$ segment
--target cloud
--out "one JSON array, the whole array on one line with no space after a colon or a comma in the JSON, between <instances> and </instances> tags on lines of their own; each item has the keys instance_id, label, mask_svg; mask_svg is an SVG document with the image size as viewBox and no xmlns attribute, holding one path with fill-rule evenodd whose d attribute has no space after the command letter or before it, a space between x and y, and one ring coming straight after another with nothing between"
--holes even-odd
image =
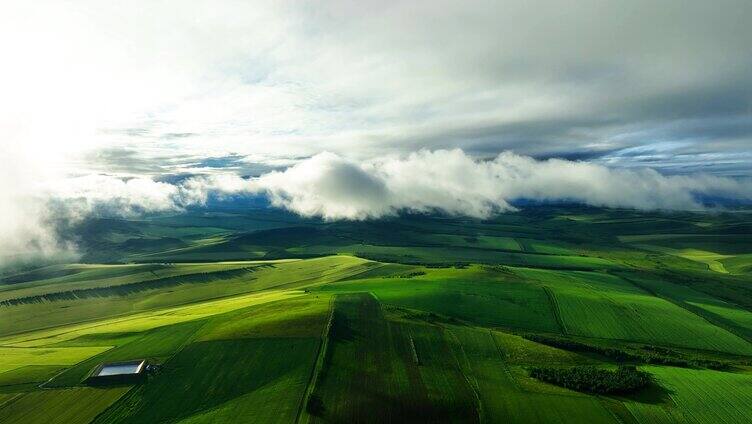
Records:
<instances>
[{"instance_id":1,"label":"cloud","mask_svg":"<svg viewBox=\"0 0 752 424\"><path fill-rule=\"evenodd\" d=\"M359 162L350 161L330 153L323 153L280 172L273 172L249 181L246 190L266 192L274 204L305 216L318 216L328 219L363 219L394 215L402 211L425 212L433 211L486 219L496 213L515 209L511 203L520 199L543 201L570 201L596 206L643 209L684 210L700 210L705 208L696 198L702 195L752 200L752 185L747 181L703 175L683 176L666 176L649 169L630 170L609 168L596 164L555 159L540 161L529 157L506 152L489 161L476 160L459 149L432 151L424 150L400 157L395 156Z\"/></svg>"},{"instance_id":2,"label":"cloud","mask_svg":"<svg viewBox=\"0 0 752 424\"><path fill-rule=\"evenodd\" d=\"M389 203L390 192L383 178L357 164L330 153L322 153L293 166L282 172L271 172L249 182L250 190L264 192L268 195L273 205L286 208L304 216L318 216L328 219L362 219L393 214L393 205Z\"/></svg>"},{"instance_id":3,"label":"cloud","mask_svg":"<svg viewBox=\"0 0 752 424\"><path fill-rule=\"evenodd\" d=\"M4 203L0 211L0 220L3 224L0 228L0 271L7 263L24 263L42 259L64 258L69 260L75 257L75 249L71 244L59 239L53 218L46 209L46 202L40 199L11 196L6 192L0 192L0 202Z\"/></svg>"},{"instance_id":4,"label":"cloud","mask_svg":"<svg viewBox=\"0 0 752 424\"><path fill-rule=\"evenodd\" d=\"M699 198L705 197L724 198L743 201L752 200L752 185L749 180L720 177L707 174L681 175L665 175L650 169L615 169L593 163L560 159L540 160L506 151L490 160L478 160L459 149L449 150L422 150L406 155L392 155L359 161L326 152L301 161L281 171L272 171L257 177L246 178L230 173L189 176L172 183L146 178L126 178L104 175L92 175L67 179L47 193L48 198L66 206L66 218L73 219L94 215L129 217L152 212L179 211L189 206L204 205L212 195L218 198L248 195L265 195L274 206L287 209L303 216L330 219L373 219L405 212L435 212L486 219L494 214L517 209L513 205L517 200L554 201L570 201L594 206L651 210L706 210Z\"/></svg>"},{"instance_id":5,"label":"cloud","mask_svg":"<svg viewBox=\"0 0 752 424\"><path fill-rule=\"evenodd\" d=\"M3 162L0 168L0 237L0 269L7 263L25 263L32 260L59 258L70 259L76 255L73 247L68 243L59 239L56 229L55 216L48 207L49 198L41 193L38 178L45 179L50 170L38 169L34 159L23 154L22 150L17 148L12 135L7 134L9 143L5 144L0 143L0 156Z\"/></svg>"},{"instance_id":6,"label":"cloud","mask_svg":"<svg viewBox=\"0 0 752 424\"><path fill-rule=\"evenodd\" d=\"M118 216L133 216L144 213L174 210L179 208L181 195L179 191L179 187L168 183L155 181L149 178L129 178L125 179L104 175L88 175L64 180L52 187L48 195L50 199L65 203L67 211L71 217L87 216L92 214Z\"/></svg>"},{"instance_id":7,"label":"cloud","mask_svg":"<svg viewBox=\"0 0 752 424\"><path fill-rule=\"evenodd\" d=\"M0 44L7 59L0 88L4 95L0 115L30 129L23 142L53 160L82 151L124 147L138 151L137 159L91 154L78 167L116 161L133 172L151 171L140 161L145 157L163 158L176 152L194 157L263 154L285 157L310 156L324 150L359 159L412 151L460 148L473 155L494 155L507 150L537 157L600 155L657 142L686 142L687 161L700 160L713 152L732 159L749 153L752 142L752 61L747 42L752 36L752 3L746 0L672 0L660 1L581 0L564 4L558 1L369 1L308 4L260 1L192 1L190 7L177 7L174 1L134 1L116 5L82 0L78 7L49 0L43 7L16 2L0 16ZM738 160L735 174L752 174L750 165ZM163 171L175 173L174 164L165 162ZM652 166L672 166L669 159Z\"/></svg>"}]
</instances>

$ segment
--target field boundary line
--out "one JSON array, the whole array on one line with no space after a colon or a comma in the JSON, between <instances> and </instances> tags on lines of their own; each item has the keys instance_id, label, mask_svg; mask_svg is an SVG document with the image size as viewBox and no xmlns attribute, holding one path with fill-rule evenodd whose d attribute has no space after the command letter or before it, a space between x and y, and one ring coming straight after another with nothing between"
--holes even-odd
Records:
<instances>
[{"instance_id":1,"label":"field boundary line","mask_svg":"<svg viewBox=\"0 0 752 424\"><path fill-rule=\"evenodd\" d=\"M6 406L17 400L19 398L28 393L18 393L14 396L2 402L0 402L0 409L2 409Z\"/></svg>"},{"instance_id":2,"label":"field boundary line","mask_svg":"<svg viewBox=\"0 0 752 424\"><path fill-rule=\"evenodd\" d=\"M547 296L551 305L556 321L559 326L561 330L563 335L569 334L563 319L561 313L558 302L552 290L547 286L542 286L543 290Z\"/></svg>"},{"instance_id":3,"label":"field boundary line","mask_svg":"<svg viewBox=\"0 0 752 424\"><path fill-rule=\"evenodd\" d=\"M380 264L372 268L371 268L356 272L350 275L345 275L340 278L336 278L331 281L325 282L316 281L330 276L331 274L322 275L318 276L301 278L302 279L287 282L261 289L257 289L256 291L262 291L274 289L295 290L304 290L312 287L316 287L328 284L337 283L370 271L388 265L385 263L381 263L374 261L372 261ZM296 284L301 284L300 286L294 287L289 287ZM332 256L326 256L327 259ZM252 291L247 293L252 293Z\"/></svg>"},{"instance_id":4,"label":"field boundary line","mask_svg":"<svg viewBox=\"0 0 752 424\"><path fill-rule=\"evenodd\" d=\"M618 415L607 405L608 401L604 397L600 396L598 396L598 402L604 410L610 414L618 424L625 424L624 420ZM627 411L631 414L631 411L627 410ZM636 417L634 421L637 421Z\"/></svg>"},{"instance_id":5,"label":"field boundary line","mask_svg":"<svg viewBox=\"0 0 752 424\"><path fill-rule=\"evenodd\" d=\"M93 356L78 363L66 367L62 369L51 377L45 381L44 381L37 385L38 388L42 390L49 390L60 389L60 387L54 388L56 387L46 387L46 384L50 383L56 378L77 365L82 362L84 362L89 359L94 358L110 351L116 347L107 350L97 355Z\"/></svg>"},{"instance_id":6,"label":"field boundary line","mask_svg":"<svg viewBox=\"0 0 752 424\"><path fill-rule=\"evenodd\" d=\"M304 393L299 404L295 422L298 423L303 422L303 414L306 405L312 394L317 382L319 372L323 364L328 346L329 335L334 315L334 306L336 295L332 295L329 301L329 314L327 323L322 331L317 357L313 367ZM307 417L304 422L308 422Z\"/></svg>"},{"instance_id":7,"label":"field boundary line","mask_svg":"<svg viewBox=\"0 0 752 424\"><path fill-rule=\"evenodd\" d=\"M512 383L516 391L524 393L529 393L529 391L522 388L516 378L512 373L507 364L505 360L505 355L503 351L499 345L497 340L493 333L493 330L489 330L489 334L493 342L498 354L500 364L505 373L509 379Z\"/></svg>"},{"instance_id":8,"label":"field boundary line","mask_svg":"<svg viewBox=\"0 0 752 424\"><path fill-rule=\"evenodd\" d=\"M485 414L482 401L480 395L480 388L472 368L472 366L460 340L453 331L447 327L440 326L456 343L464 360L467 372L462 368L464 368L455 351L451 349L455 357L455 359L466 382L470 388L477 403L478 422L481 423L485 422Z\"/></svg>"},{"instance_id":9,"label":"field boundary line","mask_svg":"<svg viewBox=\"0 0 752 424\"><path fill-rule=\"evenodd\" d=\"M368 261L377 263L378 265L375 266L371 268L362 270L362 271L354 273L354 274L346 276L340 279L331 282L333 283L345 281L349 281L347 279L363 274L370 271L385 267L385 266L391 264L389 263L388 263L361 258L358 259L363 259Z\"/></svg>"},{"instance_id":10,"label":"field boundary line","mask_svg":"<svg viewBox=\"0 0 752 424\"><path fill-rule=\"evenodd\" d=\"M631 278L619 274L617 276L636 287L641 289L654 297L664 300L698 317L713 326L728 332L751 344L752 342L749 335L739 330L732 325L728 325L725 321L726 319L706 310L683 301L672 298L661 294L657 292L650 287L638 282Z\"/></svg>"}]
</instances>

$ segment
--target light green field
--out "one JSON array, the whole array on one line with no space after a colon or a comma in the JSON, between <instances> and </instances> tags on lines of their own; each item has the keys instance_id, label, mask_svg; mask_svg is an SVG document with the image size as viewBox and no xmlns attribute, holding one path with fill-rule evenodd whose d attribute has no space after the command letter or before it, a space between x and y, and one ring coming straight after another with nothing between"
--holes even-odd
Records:
<instances>
[{"instance_id":1,"label":"light green field","mask_svg":"<svg viewBox=\"0 0 752 424\"><path fill-rule=\"evenodd\" d=\"M206 322L205 319L160 327L140 334L133 340L79 363L57 375L44 386L47 387L62 387L79 385L99 363L125 361L136 359L147 359L153 363L162 363L185 346L203 326ZM73 339L70 343L76 343Z\"/></svg>"},{"instance_id":2,"label":"light green field","mask_svg":"<svg viewBox=\"0 0 752 424\"><path fill-rule=\"evenodd\" d=\"M732 303L721 300L683 285L674 284L667 281L631 274L624 274L634 284L638 284L648 290L687 308L691 309L692 312L714 323L718 326L729 329L736 334L741 334L748 339L752 334L752 312Z\"/></svg>"},{"instance_id":3,"label":"light green field","mask_svg":"<svg viewBox=\"0 0 752 424\"><path fill-rule=\"evenodd\" d=\"M63 365L29 365L0 373L0 387L9 390L13 390L17 388L21 385L26 385L35 383L40 384L49 380L57 374L66 366ZM6 386L15 386L10 388Z\"/></svg>"},{"instance_id":4,"label":"light green field","mask_svg":"<svg viewBox=\"0 0 752 424\"><path fill-rule=\"evenodd\" d=\"M73 396L65 387L78 385L97 364L144 357L165 364L164 378L150 383L148 391L136 390L120 402L126 409L115 408L100 418L120 422L154 422L168 418L188 422L214 422L251 414L262 422L289 422L297 416L303 393L307 385L330 304L328 296L306 295L300 290L266 290L260 292L137 313L121 317L70 325L5 337L0 342L0 359L5 373L0 373L0 380L20 384L55 377L45 384L44 395L62 394L51 402L70 402ZM261 275L257 282L260 286L271 287L322 284L373 269L369 262L354 258L311 259L309 267L293 266L276 275ZM162 403L161 393L172 392L176 400L173 409L152 407L152 402ZM186 367L199 367L201 377L209 369L214 380L201 380L183 373ZM21 401L17 411L2 407L3 411L14 417L29 405ZM175 378L185 378L185 392L175 392ZM106 406L81 419L87 423ZM185 402L195 405L195 409L185 410ZM35 416L24 416L24 420L36 420ZM215 394L211 397L205 397L208 390ZM236 364L237 368L228 368L226 364ZM13 402L20 402L14 395Z\"/></svg>"},{"instance_id":5,"label":"light green field","mask_svg":"<svg viewBox=\"0 0 752 424\"><path fill-rule=\"evenodd\" d=\"M520 270L522 274L548 284L554 294L560 315L567 334L588 337L634 341L706 350L714 350L738 354L752 354L752 345L737 336L709 323L700 317L672 303L652 295L617 277L593 273L561 272L541 270Z\"/></svg>"},{"instance_id":6,"label":"light green field","mask_svg":"<svg viewBox=\"0 0 752 424\"><path fill-rule=\"evenodd\" d=\"M676 254L681 257L698 262L707 264L710 270L721 273L728 273L722 261L733 256L729 255L724 255L713 252L706 251L695 249L683 249Z\"/></svg>"},{"instance_id":7,"label":"light green field","mask_svg":"<svg viewBox=\"0 0 752 424\"><path fill-rule=\"evenodd\" d=\"M695 424L716 423L752 423L752 376L705 370L693 370L665 367L646 367L669 392L672 404L662 404L658 405L625 401L626 405L640 423L691 423Z\"/></svg>"},{"instance_id":8,"label":"light green field","mask_svg":"<svg viewBox=\"0 0 752 424\"><path fill-rule=\"evenodd\" d=\"M703 320L697 316L664 300L642 295L622 296L612 295L607 297L582 290L569 290L555 289L557 299L567 334L589 337L633 341L706 350L714 350L738 354L752 354L752 347L749 343L734 335ZM661 326L656 326L655 322L660 322Z\"/></svg>"},{"instance_id":9,"label":"light green field","mask_svg":"<svg viewBox=\"0 0 752 424\"><path fill-rule=\"evenodd\" d=\"M126 393L131 388L125 387L107 389L91 388L76 388L56 390L44 390L24 394L5 404L0 409L0 422L10 424L40 424L59 423L82 424L90 423L95 417Z\"/></svg>"},{"instance_id":10,"label":"light green field","mask_svg":"<svg viewBox=\"0 0 752 424\"><path fill-rule=\"evenodd\" d=\"M735 274L739 274L752 273L752 254L743 254L720 260L724 267L726 269L731 273Z\"/></svg>"},{"instance_id":11,"label":"light green field","mask_svg":"<svg viewBox=\"0 0 752 424\"><path fill-rule=\"evenodd\" d=\"M512 365L526 366L544 363L545 364L588 364L598 362L593 359L574 352L563 350L530 341L517 335L497 331L493 331L492 333L496 345L502 353L505 363Z\"/></svg>"},{"instance_id":12,"label":"light green field","mask_svg":"<svg viewBox=\"0 0 752 424\"><path fill-rule=\"evenodd\" d=\"M505 249L503 250L521 251L522 249L519 242L516 239L509 237L481 236L477 237L477 246L482 248Z\"/></svg>"},{"instance_id":13,"label":"light green field","mask_svg":"<svg viewBox=\"0 0 752 424\"><path fill-rule=\"evenodd\" d=\"M134 332L143 331L159 327L198 319L246 307L302 295L302 291L268 291L264 292L198 303L137 314L121 318L114 318L90 323L78 324L14 336L10 336L0 339L0 346L25 347L43 346L58 343L88 334L122 332Z\"/></svg>"},{"instance_id":14,"label":"light green field","mask_svg":"<svg viewBox=\"0 0 752 424\"><path fill-rule=\"evenodd\" d=\"M692 238L700 239L711 237L716 237L716 235L696 234L642 234L638 235L623 235L617 236L618 240L625 243L638 243L656 241L670 240Z\"/></svg>"},{"instance_id":15,"label":"light green field","mask_svg":"<svg viewBox=\"0 0 752 424\"><path fill-rule=\"evenodd\" d=\"M510 341L508 337L482 330L471 330L460 327L452 327L451 330L461 344L461 351L467 358L466 373L478 392L486 422L531 423L568 423L572 422L605 423L619 423L601 404L597 398L555 388L543 388L531 382L522 382L510 371L509 366L504 359L508 355L506 350ZM546 358L555 358L566 361L569 357L566 352L554 353L555 349L541 347L540 352L536 354ZM493 340L497 337L505 341Z\"/></svg>"},{"instance_id":16,"label":"light green field","mask_svg":"<svg viewBox=\"0 0 752 424\"><path fill-rule=\"evenodd\" d=\"M707 265L709 270L720 273L728 273L722 261L729 258L733 258L733 255L723 255L718 253L695 249L676 249L668 247L642 244L636 244L637 247L657 252L665 253Z\"/></svg>"},{"instance_id":17,"label":"light green field","mask_svg":"<svg viewBox=\"0 0 752 424\"><path fill-rule=\"evenodd\" d=\"M31 365L72 365L98 354L110 348L108 347L76 347L54 348L49 347L39 348L9 347L0 347L0 373Z\"/></svg>"},{"instance_id":18,"label":"light green field","mask_svg":"<svg viewBox=\"0 0 752 424\"><path fill-rule=\"evenodd\" d=\"M158 289L139 291L125 295L106 293L100 296L83 299L48 301L12 306L0 306L0 336L12 333L63 325L68 323L99 319L110 316L125 315L140 311L147 311L165 308L178 304L184 304L216 298L236 295L264 290L302 287L329 282L352 277L364 272L378 268L380 264L358 258L343 256L337 256L300 261L272 262L249 274L216 281L199 282L168 287L169 290Z\"/></svg>"},{"instance_id":19,"label":"light green field","mask_svg":"<svg viewBox=\"0 0 752 424\"><path fill-rule=\"evenodd\" d=\"M482 249L517 251L522 251L523 249L519 242L514 237L500 237L496 236L482 235L475 237L470 237L448 234L421 234L417 239L428 243L462 247L472 247Z\"/></svg>"},{"instance_id":20,"label":"light green field","mask_svg":"<svg viewBox=\"0 0 752 424\"><path fill-rule=\"evenodd\" d=\"M100 287L110 287L163 278L202 273L207 273L256 266L258 262L249 261L232 263L177 264L163 265L157 264L101 265L75 264L60 266L56 266L75 273L60 277L6 285L0 285L0 300L21 297L39 295L44 293Z\"/></svg>"},{"instance_id":21,"label":"light green field","mask_svg":"<svg viewBox=\"0 0 752 424\"><path fill-rule=\"evenodd\" d=\"M635 247L672 255L707 265L709 270L720 273L744 273L748 271L752 262L745 246L738 247L723 241L737 242L739 238L733 235L699 234L651 234L648 235L619 236L619 240L626 243L633 243ZM715 249L726 249L720 251Z\"/></svg>"},{"instance_id":22,"label":"light green field","mask_svg":"<svg viewBox=\"0 0 752 424\"><path fill-rule=\"evenodd\" d=\"M482 267L471 267L467 269L428 269L425 275L407 279L394 278L355 280L320 287L321 291L338 293L349 292L372 292L382 303L435 313L488 326L499 326L555 332L560 331L547 296L542 288L532 285L505 281L502 276L484 271Z\"/></svg>"},{"instance_id":23,"label":"light green field","mask_svg":"<svg viewBox=\"0 0 752 424\"><path fill-rule=\"evenodd\" d=\"M575 252L571 249L563 247L557 244L531 239L520 239L520 244L526 252L530 252L554 255L562 255L566 256L575 254Z\"/></svg>"},{"instance_id":24,"label":"light green field","mask_svg":"<svg viewBox=\"0 0 752 424\"><path fill-rule=\"evenodd\" d=\"M225 340L255 337L319 337L329 316L330 300L328 296L300 296L260 305L240 311L232 316L231 319L223 320L216 325L210 324L204 327L196 340Z\"/></svg>"},{"instance_id":25,"label":"light green field","mask_svg":"<svg viewBox=\"0 0 752 424\"><path fill-rule=\"evenodd\" d=\"M450 247L400 246L378 246L358 244L334 247L323 245L315 245L299 248L287 249L292 253L300 253L307 252L321 254L337 254L361 256L385 262L432 263L462 262L471 263L505 263L513 265L549 268L580 269L586 270L595 269L618 268L618 264L607 259L595 257L564 255L530 254L523 252L516 253L476 248Z\"/></svg>"},{"instance_id":26,"label":"light green field","mask_svg":"<svg viewBox=\"0 0 752 424\"><path fill-rule=\"evenodd\" d=\"M699 303L691 302L687 302L691 304L699 307L728 320L740 326L748 329L752 331L752 312L742 309L730 304L715 301L717 302Z\"/></svg>"}]
</instances>

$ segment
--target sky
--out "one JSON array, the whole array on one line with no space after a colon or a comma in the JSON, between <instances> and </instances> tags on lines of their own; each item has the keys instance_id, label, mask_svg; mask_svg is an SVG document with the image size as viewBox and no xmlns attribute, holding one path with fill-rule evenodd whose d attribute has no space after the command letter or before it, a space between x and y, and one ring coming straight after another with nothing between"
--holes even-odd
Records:
<instances>
[{"instance_id":1,"label":"sky","mask_svg":"<svg viewBox=\"0 0 752 424\"><path fill-rule=\"evenodd\" d=\"M0 218L9 223L0 230L0 254L15 251L57 251L62 243L54 236L54 223L103 213L130 216L148 211L175 210L204 201L210 192L264 194L276 205L305 215L336 219L371 219L407 210L444 212L479 217L510 210L514 198L572 199L593 205L647 209L699 209L697 194L749 200L752 167L752 2L745 0L702 0L436 1L105 1L65 0L28 2L5 0L0 18L0 94Z\"/></svg>"}]
</instances>

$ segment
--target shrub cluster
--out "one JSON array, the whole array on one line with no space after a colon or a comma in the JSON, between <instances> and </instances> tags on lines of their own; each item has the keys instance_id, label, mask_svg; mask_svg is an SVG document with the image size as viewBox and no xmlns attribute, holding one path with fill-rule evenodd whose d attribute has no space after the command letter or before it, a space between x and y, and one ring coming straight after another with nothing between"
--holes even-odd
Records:
<instances>
[{"instance_id":1,"label":"shrub cluster","mask_svg":"<svg viewBox=\"0 0 752 424\"><path fill-rule=\"evenodd\" d=\"M649 374L638 370L633 366L621 366L615 371L608 370L590 366L579 366L568 368L556 368L538 367L531 369L530 374L533 378L577 391L601 394L624 394L633 393L642 389L651 384L652 380Z\"/></svg>"},{"instance_id":2,"label":"shrub cluster","mask_svg":"<svg viewBox=\"0 0 752 424\"><path fill-rule=\"evenodd\" d=\"M395 278L408 279L419 276L426 275L426 272L422 271L412 271L414 272L410 272L396 275L388 277L389 278Z\"/></svg>"}]
</instances>

